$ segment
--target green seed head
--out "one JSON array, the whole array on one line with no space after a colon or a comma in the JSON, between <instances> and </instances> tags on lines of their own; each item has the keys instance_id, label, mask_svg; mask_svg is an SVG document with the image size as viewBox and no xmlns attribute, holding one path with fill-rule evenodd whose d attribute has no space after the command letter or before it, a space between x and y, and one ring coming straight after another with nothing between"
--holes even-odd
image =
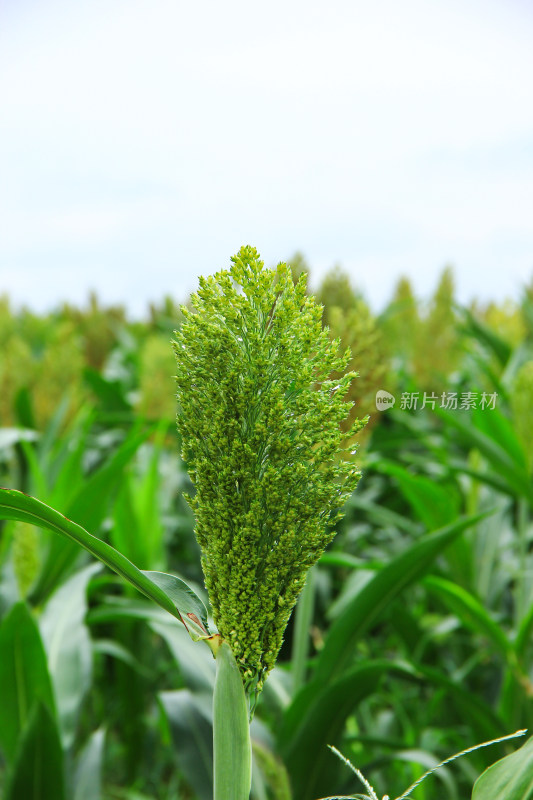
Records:
<instances>
[{"instance_id":1,"label":"green seed head","mask_svg":"<svg viewBox=\"0 0 533 800\"><path fill-rule=\"evenodd\" d=\"M360 474L351 460L339 457L343 440L341 424L351 410L344 398L356 373L343 374L350 354L338 355L339 341L331 341L321 322L322 308L305 294L305 276L294 285L289 267L281 263L275 272L265 268L255 248L245 247L233 258L231 269L200 280L199 290L192 298L193 311L183 309L185 318L174 343L177 360L178 428L182 438L182 453L197 492L190 502L196 514L196 535L202 551L202 565L215 621L222 636L230 643L248 690L260 689L278 654L286 624L309 570L333 536L332 527L345 500L356 486ZM363 424L358 421L344 436L350 437Z\"/></svg>"}]
</instances>

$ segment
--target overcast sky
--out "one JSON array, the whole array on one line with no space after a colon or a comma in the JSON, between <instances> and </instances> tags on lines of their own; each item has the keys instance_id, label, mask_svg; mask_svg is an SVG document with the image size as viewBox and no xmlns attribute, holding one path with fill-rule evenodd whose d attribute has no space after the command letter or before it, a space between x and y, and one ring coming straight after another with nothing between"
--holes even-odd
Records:
<instances>
[{"instance_id":1,"label":"overcast sky","mask_svg":"<svg viewBox=\"0 0 533 800\"><path fill-rule=\"evenodd\" d=\"M137 315L167 292L182 300L196 285L198 275L225 267L240 244L254 244L270 265L301 249L311 265L314 284L333 263L341 263L377 310L385 304L399 275L409 274L420 296L428 296L445 264L454 266L459 299L519 297L521 286L533 276L533 4L528 0L360 0L240 2L159 0L0 0L0 290L40 311L67 299L83 304L91 287L107 302L124 302Z\"/></svg>"}]
</instances>

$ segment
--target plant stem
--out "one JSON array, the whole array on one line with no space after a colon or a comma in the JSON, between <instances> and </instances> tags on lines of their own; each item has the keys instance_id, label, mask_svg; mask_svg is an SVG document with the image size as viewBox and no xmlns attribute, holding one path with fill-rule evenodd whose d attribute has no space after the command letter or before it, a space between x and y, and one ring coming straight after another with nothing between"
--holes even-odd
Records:
<instances>
[{"instance_id":1,"label":"plant stem","mask_svg":"<svg viewBox=\"0 0 533 800\"><path fill-rule=\"evenodd\" d=\"M214 800L249 800L251 785L251 750L248 705L240 672L230 647L226 641L222 640L216 654L216 675L213 702L214 785Z\"/></svg>"}]
</instances>

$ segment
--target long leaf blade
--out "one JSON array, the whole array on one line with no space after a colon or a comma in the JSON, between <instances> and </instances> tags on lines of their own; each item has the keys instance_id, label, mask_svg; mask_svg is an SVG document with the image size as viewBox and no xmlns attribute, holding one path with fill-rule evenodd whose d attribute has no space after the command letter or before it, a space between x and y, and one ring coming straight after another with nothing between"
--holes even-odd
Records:
<instances>
[{"instance_id":1,"label":"long leaf blade","mask_svg":"<svg viewBox=\"0 0 533 800\"><path fill-rule=\"evenodd\" d=\"M78 758L75 775L74 788L74 796L73 800L101 800L102 794L102 769L104 754L104 748L105 730L101 728L93 733L87 742Z\"/></svg>"},{"instance_id":2,"label":"long leaf blade","mask_svg":"<svg viewBox=\"0 0 533 800\"><path fill-rule=\"evenodd\" d=\"M530 738L524 746L515 752L492 765L479 777L474 786L471 800L533 800L533 738Z\"/></svg>"},{"instance_id":3,"label":"long leaf blade","mask_svg":"<svg viewBox=\"0 0 533 800\"><path fill-rule=\"evenodd\" d=\"M57 708L57 715L63 748L68 749L73 744L78 724L78 716L83 699L91 684L92 668L92 651L90 638L84 622L87 609L86 593L89 582L95 573L101 569L101 565L93 562L69 578L51 597L42 613L39 621L41 634L48 658L48 668L53 685Z\"/></svg>"},{"instance_id":4,"label":"long leaf blade","mask_svg":"<svg viewBox=\"0 0 533 800\"><path fill-rule=\"evenodd\" d=\"M251 748L247 702L240 672L230 647L224 639L220 644L216 657L217 666L213 698L213 754L214 800L248 800L251 787Z\"/></svg>"},{"instance_id":5,"label":"long leaf blade","mask_svg":"<svg viewBox=\"0 0 533 800\"><path fill-rule=\"evenodd\" d=\"M450 525L425 537L410 547L377 573L363 588L332 625L324 647L319 657L314 677L319 681L325 682L340 674L351 659L358 639L375 623L393 600L409 585L423 575L440 552L467 528L486 516L486 513L460 519Z\"/></svg>"},{"instance_id":6,"label":"long leaf blade","mask_svg":"<svg viewBox=\"0 0 533 800\"><path fill-rule=\"evenodd\" d=\"M441 598L444 603L471 629L482 634L493 643L506 658L512 649L511 643L500 626L495 621L477 598L465 589L449 580L435 576L427 576L424 581L424 585Z\"/></svg>"},{"instance_id":7,"label":"long leaf blade","mask_svg":"<svg viewBox=\"0 0 533 800\"><path fill-rule=\"evenodd\" d=\"M338 788L339 772L338 763L326 745L338 742L347 719L361 701L375 691L383 675L395 672L410 680L419 680L415 670L407 666L381 659L359 664L325 687L317 681L308 684L299 694L285 716L279 736L278 743L288 768L295 797L309 799L319 797Z\"/></svg>"},{"instance_id":8,"label":"long leaf blade","mask_svg":"<svg viewBox=\"0 0 533 800\"><path fill-rule=\"evenodd\" d=\"M143 593L175 617L183 622L193 638L206 639L211 636L202 621L206 619L207 613L202 602L183 581L173 576L162 573L145 573L138 569L124 556L109 545L87 532L84 528L68 519L62 514L36 499L14 490L0 488L0 519L9 519L22 521L57 532L76 542ZM176 604L184 599L183 610ZM191 614L199 619L200 624L192 618Z\"/></svg>"},{"instance_id":9,"label":"long leaf blade","mask_svg":"<svg viewBox=\"0 0 533 800\"><path fill-rule=\"evenodd\" d=\"M63 757L57 727L50 714L43 704L39 703L34 709L22 740L4 800L40 800L64 800Z\"/></svg>"},{"instance_id":10,"label":"long leaf blade","mask_svg":"<svg viewBox=\"0 0 533 800\"><path fill-rule=\"evenodd\" d=\"M213 738L211 709L204 708L208 698L199 697L186 689L175 691L163 692L158 696L172 740L173 750L177 763L199 800L213 800Z\"/></svg>"},{"instance_id":11,"label":"long leaf blade","mask_svg":"<svg viewBox=\"0 0 533 800\"><path fill-rule=\"evenodd\" d=\"M193 640L198 641L210 637L207 627L207 613L204 604L186 583L172 575L165 573L153 571L142 571L143 575L147 577L153 584L163 590L172 601L180 613L180 618Z\"/></svg>"},{"instance_id":12,"label":"long leaf blade","mask_svg":"<svg viewBox=\"0 0 533 800\"><path fill-rule=\"evenodd\" d=\"M0 682L1 692L0 713L0 744L7 760L11 761L15 754L20 736L24 729L33 706L37 700L43 701L53 715L55 709L51 682L47 667L45 653L37 625L25 603L18 603L13 606L0 625Z\"/></svg>"}]
</instances>

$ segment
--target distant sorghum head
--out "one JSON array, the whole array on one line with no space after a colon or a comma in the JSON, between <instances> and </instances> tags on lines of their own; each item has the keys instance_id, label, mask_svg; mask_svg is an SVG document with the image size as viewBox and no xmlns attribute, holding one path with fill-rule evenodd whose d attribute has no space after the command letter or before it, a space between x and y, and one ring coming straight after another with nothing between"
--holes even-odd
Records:
<instances>
[{"instance_id":1,"label":"distant sorghum head","mask_svg":"<svg viewBox=\"0 0 533 800\"><path fill-rule=\"evenodd\" d=\"M344 457L342 443L364 424L357 420L351 430L342 434L341 425L351 410L345 398L355 373L343 374L350 354L338 355L339 341L331 341L321 322L322 309L305 291L305 276L294 286L289 267L281 263L275 271L265 268L255 248L245 247L232 259L232 269L201 280L198 292L192 298L192 310L183 309L185 318L174 343L177 360L178 427L182 440L182 454L197 492L190 501L196 515L196 536L202 551L202 564L215 622L221 635L230 643L248 690L259 690L276 659L291 611L304 584L307 571L315 563L334 535L332 528L347 497L354 489L361 474L351 460Z\"/></svg>"}]
</instances>

